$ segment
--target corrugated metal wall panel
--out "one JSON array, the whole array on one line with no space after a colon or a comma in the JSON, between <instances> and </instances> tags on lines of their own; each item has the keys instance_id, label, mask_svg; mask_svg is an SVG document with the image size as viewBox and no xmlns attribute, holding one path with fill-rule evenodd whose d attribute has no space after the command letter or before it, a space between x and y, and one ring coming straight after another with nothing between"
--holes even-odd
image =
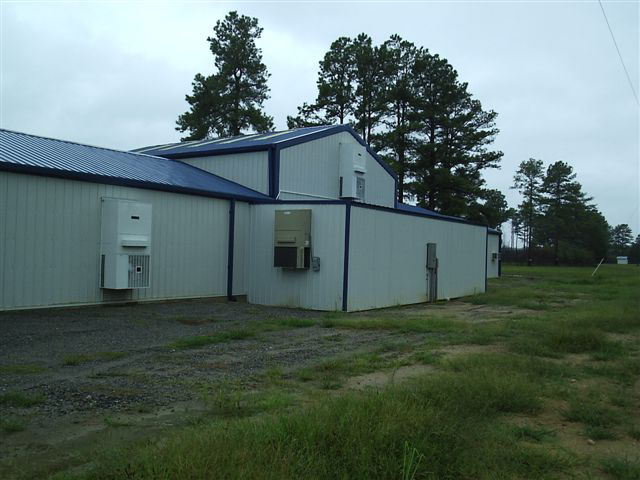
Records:
<instances>
[{"instance_id":1,"label":"corrugated metal wall panel","mask_svg":"<svg viewBox=\"0 0 640 480\"><path fill-rule=\"evenodd\" d=\"M439 260L438 285L438 295L440 299L458 297L483 292L485 287L486 228L467 224L449 222L358 207L353 206L351 212L348 306L348 310L361 310L427 301L426 243L437 243L437 256Z\"/></svg>"},{"instance_id":2,"label":"corrugated metal wall panel","mask_svg":"<svg viewBox=\"0 0 640 480\"><path fill-rule=\"evenodd\" d=\"M234 266L233 295L245 295L247 292L247 279L252 273L248 271L249 265L249 261L251 226L251 212L252 206L246 203L240 202L236 202L235 219Z\"/></svg>"},{"instance_id":3,"label":"corrugated metal wall panel","mask_svg":"<svg viewBox=\"0 0 640 480\"><path fill-rule=\"evenodd\" d=\"M240 184L257 191L269 195L268 153L265 151L258 152L252 152L235 154L179 159L183 162Z\"/></svg>"},{"instance_id":4,"label":"corrugated metal wall panel","mask_svg":"<svg viewBox=\"0 0 640 480\"><path fill-rule=\"evenodd\" d=\"M488 278L497 278L499 275L498 268L499 270L499 260L492 260L492 253L499 253L499 235L490 234L488 235L487 256L487 274Z\"/></svg>"},{"instance_id":5,"label":"corrugated metal wall panel","mask_svg":"<svg viewBox=\"0 0 640 480\"><path fill-rule=\"evenodd\" d=\"M135 299L155 299L226 295L229 202L225 200L29 175L0 172L0 247L1 282L0 287L0 309L54 305L93 303L112 300ZM99 253L101 197L113 197L147 202L153 204L151 275L151 288L118 292L99 289ZM248 231L248 216L245 212L244 220L236 221L237 230ZM239 286L244 282L241 275Z\"/></svg>"},{"instance_id":6,"label":"corrugated metal wall panel","mask_svg":"<svg viewBox=\"0 0 640 480\"><path fill-rule=\"evenodd\" d=\"M280 153L280 199L290 200L320 198L335 199L339 198L339 143L359 144L347 131L326 137L283 149ZM365 199L366 203L390 207L394 207L395 184L393 179L371 155L367 153L367 167Z\"/></svg>"},{"instance_id":7,"label":"corrugated metal wall panel","mask_svg":"<svg viewBox=\"0 0 640 480\"><path fill-rule=\"evenodd\" d=\"M251 303L288 306L322 310L340 310L342 303L342 286L343 270L345 205L301 205L252 205L251 210L251 246L249 254L248 279L248 299ZM320 257L321 267L319 273L311 270L295 271L287 271L273 266L273 244L275 209L312 209L312 255Z\"/></svg>"}]
</instances>

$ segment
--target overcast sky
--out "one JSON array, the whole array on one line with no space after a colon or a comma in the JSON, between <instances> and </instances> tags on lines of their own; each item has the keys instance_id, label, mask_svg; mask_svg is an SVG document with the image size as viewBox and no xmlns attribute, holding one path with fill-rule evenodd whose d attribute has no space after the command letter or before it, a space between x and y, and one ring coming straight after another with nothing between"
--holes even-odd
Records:
<instances>
[{"instance_id":1,"label":"overcast sky","mask_svg":"<svg viewBox=\"0 0 640 480\"><path fill-rule=\"evenodd\" d=\"M286 116L296 112L297 105L315 99L317 64L335 38L366 32L379 44L395 33L448 59L486 109L497 110L500 133L494 146L504 152L501 170L486 172L488 186L502 190L513 207L520 201L517 194L509 188L518 163L532 156L548 163L563 159L575 168L578 178L611 224L629 223L636 234L640 233L639 190L640 178L639 111L597 1L575 2L187 2L45 2L1 0L1 46L0 127L112 148L125 149L180 140L174 128L177 116L188 108L184 99L195 73L212 74L212 59L206 40L216 21L233 9L258 18L264 32L259 44L270 73L271 96L265 110L274 117L277 129L286 129ZM639 2L604 2L604 6L636 91L640 94L638 78L639 58Z\"/></svg>"}]
</instances>

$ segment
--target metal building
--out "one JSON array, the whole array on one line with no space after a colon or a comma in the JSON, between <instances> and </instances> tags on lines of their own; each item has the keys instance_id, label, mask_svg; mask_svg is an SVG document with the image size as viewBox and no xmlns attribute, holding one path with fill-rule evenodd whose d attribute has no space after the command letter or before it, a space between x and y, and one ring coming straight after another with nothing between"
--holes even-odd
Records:
<instances>
[{"instance_id":1,"label":"metal building","mask_svg":"<svg viewBox=\"0 0 640 480\"><path fill-rule=\"evenodd\" d=\"M9 309L200 297L246 297L249 302L324 310L351 311L465 296L485 291L487 276L494 276L493 252L499 253L499 236L483 226L408 205L396 205L396 176L349 126L323 126L221 139L161 145L126 153L0 129L0 310Z\"/></svg>"}]
</instances>

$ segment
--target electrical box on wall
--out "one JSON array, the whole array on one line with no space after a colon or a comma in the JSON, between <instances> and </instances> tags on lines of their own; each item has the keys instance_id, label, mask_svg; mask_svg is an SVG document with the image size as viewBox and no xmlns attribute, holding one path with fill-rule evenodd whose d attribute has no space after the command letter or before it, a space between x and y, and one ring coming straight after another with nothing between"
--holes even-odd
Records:
<instances>
[{"instance_id":1,"label":"electrical box on wall","mask_svg":"<svg viewBox=\"0 0 640 480\"><path fill-rule=\"evenodd\" d=\"M150 284L151 228L152 216L152 205L145 203L128 200L109 198L102 198L101 225L101 287L108 289L119 289L148 288Z\"/></svg>"},{"instance_id":2,"label":"electrical box on wall","mask_svg":"<svg viewBox=\"0 0 640 480\"><path fill-rule=\"evenodd\" d=\"M292 269L309 269L311 260L311 209L300 209L298 210L275 210L274 237L274 267L278 267Z\"/></svg>"},{"instance_id":3,"label":"electrical box on wall","mask_svg":"<svg viewBox=\"0 0 640 480\"><path fill-rule=\"evenodd\" d=\"M366 148L360 144L340 143L339 173L340 177L340 198L357 200L364 202L365 198L366 172L366 163L367 155Z\"/></svg>"}]
</instances>

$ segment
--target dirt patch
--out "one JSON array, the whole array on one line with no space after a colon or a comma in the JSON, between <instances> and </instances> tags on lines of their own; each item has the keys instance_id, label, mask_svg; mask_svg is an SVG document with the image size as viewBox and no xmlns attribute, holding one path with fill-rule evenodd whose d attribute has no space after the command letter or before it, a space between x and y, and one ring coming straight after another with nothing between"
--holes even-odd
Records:
<instances>
[{"instance_id":1,"label":"dirt patch","mask_svg":"<svg viewBox=\"0 0 640 480\"><path fill-rule=\"evenodd\" d=\"M585 432L584 425L566 420L563 416L563 412L568 408L568 402L555 399L546 402L544 410L536 416L516 415L509 418L513 423L520 426L534 426L551 432L557 440L560 446L574 453L588 461L600 459L612 456L618 457L637 458L640 446L640 442L622 433L615 439L592 440Z\"/></svg>"},{"instance_id":2,"label":"dirt patch","mask_svg":"<svg viewBox=\"0 0 640 480\"><path fill-rule=\"evenodd\" d=\"M348 380L345 386L346 389L359 390L370 388L380 388L390 384L398 383L409 379L414 378L431 373L436 370L434 366L417 364L404 366L388 371L378 371L358 376L352 377Z\"/></svg>"},{"instance_id":3,"label":"dirt patch","mask_svg":"<svg viewBox=\"0 0 640 480\"><path fill-rule=\"evenodd\" d=\"M514 307L494 305L477 305L459 300L444 302L440 302L433 304L419 304L396 308L392 309L394 316L421 317L448 317L454 319L472 322L480 322L497 321L509 318L521 318L525 316L540 315L539 311ZM377 316L389 310L363 312L354 314L355 315L369 316L367 315Z\"/></svg>"}]
</instances>

